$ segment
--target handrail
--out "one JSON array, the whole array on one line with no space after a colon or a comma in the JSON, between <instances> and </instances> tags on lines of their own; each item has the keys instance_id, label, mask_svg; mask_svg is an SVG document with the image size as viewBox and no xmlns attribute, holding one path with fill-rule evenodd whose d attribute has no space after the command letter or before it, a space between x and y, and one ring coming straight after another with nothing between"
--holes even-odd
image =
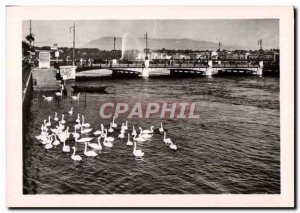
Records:
<instances>
[{"instance_id":1,"label":"handrail","mask_svg":"<svg viewBox=\"0 0 300 213\"><path fill-rule=\"evenodd\" d=\"M209 67L208 64L198 63L178 63L174 64L160 63L151 63L148 68L205 68ZM81 67L77 67L77 70L80 71L109 68L113 69L114 68L142 68L145 66L142 64L131 64L127 63L121 64L101 64L101 63L96 66L88 67L83 66ZM221 64L213 64L212 67L215 68L258 68L259 66L258 64L240 63L233 63L231 64L225 63Z\"/></svg>"}]
</instances>

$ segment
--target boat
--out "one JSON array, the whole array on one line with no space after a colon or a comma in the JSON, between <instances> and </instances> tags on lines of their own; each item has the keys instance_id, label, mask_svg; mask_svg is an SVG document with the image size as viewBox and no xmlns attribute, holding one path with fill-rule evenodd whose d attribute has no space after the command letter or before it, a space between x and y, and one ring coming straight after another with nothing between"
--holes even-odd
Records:
<instances>
[{"instance_id":1,"label":"boat","mask_svg":"<svg viewBox=\"0 0 300 213\"><path fill-rule=\"evenodd\" d=\"M87 92L94 93L103 92L107 92L104 90L108 87L106 86L97 86L81 85L74 85L73 87L72 85L73 91L74 92Z\"/></svg>"}]
</instances>

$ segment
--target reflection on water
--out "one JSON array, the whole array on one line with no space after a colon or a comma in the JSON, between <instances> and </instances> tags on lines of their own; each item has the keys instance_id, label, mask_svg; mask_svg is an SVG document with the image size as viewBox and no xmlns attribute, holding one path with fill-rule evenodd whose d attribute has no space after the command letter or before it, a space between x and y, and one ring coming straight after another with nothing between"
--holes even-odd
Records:
<instances>
[{"instance_id":1,"label":"reflection on water","mask_svg":"<svg viewBox=\"0 0 300 213\"><path fill-rule=\"evenodd\" d=\"M279 78L240 77L188 78L151 78L147 80L141 79L113 79L109 77L92 81L84 81L75 83L90 85L108 85L107 94L86 94L85 101L73 102L69 100L58 101L53 103L39 102L41 94L35 92L30 111L30 121L27 126L28 130L25 136L24 147L24 194L70 194L74 193L87 194L93 193L98 194L183 194L256 193L280 193L280 167ZM172 151L162 141L163 135L156 133L149 141L137 143L137 148L146 153L143 158L132 157L133 148L126 146L127 137L121 140L117 138L119 131L109 134L116 138L112 149L104 148L96 158L83 156L84 144L76 144L77 154L83 157L82 162L74 162L70 157L72 153L63 153L61 146L46 151L34 137L39 134L42 122L48 115L52 115L56 112L65 114L66 124L72 128L78 112L84 114L86 122L90 123L94 130L100 129L101 122L108 128L110 119L106 120L99 117L99 110L102 103L120 100L136 100L137 98L144 102L148 100L187 100L191 102L200 102L200 119L180 119L174 120L162 119L129 119L129 130L133 125L149 129L152 124L157 129L162 121L168 131L168 135L178 147L178 151ZM72 117L67 115L72 105L75 111ZM115 121L120 125L126 119L120 118ZM67 145L74 145L74 141L68 141Z\"/></svg>"}]
</instances>

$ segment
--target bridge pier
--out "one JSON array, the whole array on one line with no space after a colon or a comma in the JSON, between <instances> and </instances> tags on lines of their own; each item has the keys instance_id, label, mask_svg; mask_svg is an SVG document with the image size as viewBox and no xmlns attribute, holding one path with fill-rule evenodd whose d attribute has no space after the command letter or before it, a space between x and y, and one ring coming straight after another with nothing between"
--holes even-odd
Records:
<instances>
[{"instance_id":1,"label":"bridge pier","mask_svg":"<svg viewBox=\"0 0 300 213\"><path fill-rule=\"evenodd\" d=\"M142 77L147 78L149 77L149 68L143 68L142 71Z\"/></svg>"},{"instance_id":2,"label":"bridge pier","mask_svg":"<svg viewBox=\"0 0 300 213\"><path fill-rule=\"evenodd\" d=\"M211 77L212 76L213 66L213 61L211 60L208 61L208 66L206 71L205 74L206 76L210 76Z\"/></svg>"},{"instance_id":3,"label":"bridge pier","mask_svg":"<svg viewBox=\"0 0 300 213\"><path fill-rule=\"evenodd\" d=\"M256 74L260 77L262 77L263 69L263 65L264 67L263 61L259 61L259 67Z\"/></svg>"},{"instance_id":4,"label":"bridge pier","mask_svg":"<svg viewBox=\"0 0 300 213\"><path fill-rule=\"evenodd\" d=\"M210 67L208 67L205 73L206 76L210 76L211 78L212 74L212 68Z\"/></svg>"},{"instance_id":5,"label":"bridge pier","mask_svg":"<svg viewBox=\"0 0 300 213\"><path fill-rule=\"evenodd\" d=\"M144 78L148 78L149 76L149 67L150 63L149 59L146 59L144 62L144 68L142 70L142 77Z\"/></svg>"}]
</instances>

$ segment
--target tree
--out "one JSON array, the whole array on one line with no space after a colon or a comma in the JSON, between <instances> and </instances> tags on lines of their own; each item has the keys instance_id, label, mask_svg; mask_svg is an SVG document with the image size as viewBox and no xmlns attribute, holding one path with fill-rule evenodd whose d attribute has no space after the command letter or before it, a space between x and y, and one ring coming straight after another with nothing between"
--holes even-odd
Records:
<instances>
[{"instance_id":1,"label":"tree","mask_svg":"<svg viewBox=\"0 0 300 213\"><path fill-rule=\"evenodd\" d=\"M34 35L31 33L29 34L25 37L26 39L30 44L31 47L31 43L36 39L34 39Z\"/></svg>"},{"instance_id":2,"label":"tree","mask_svg":"<svg viewBox=\"0 0 300 213\"><path fill-rule=\"evenodd\" d=\"M22 41L22 56L28 56L30 51L30 47L28 43L26 41Z\"/></svg>"}]
</instances>

